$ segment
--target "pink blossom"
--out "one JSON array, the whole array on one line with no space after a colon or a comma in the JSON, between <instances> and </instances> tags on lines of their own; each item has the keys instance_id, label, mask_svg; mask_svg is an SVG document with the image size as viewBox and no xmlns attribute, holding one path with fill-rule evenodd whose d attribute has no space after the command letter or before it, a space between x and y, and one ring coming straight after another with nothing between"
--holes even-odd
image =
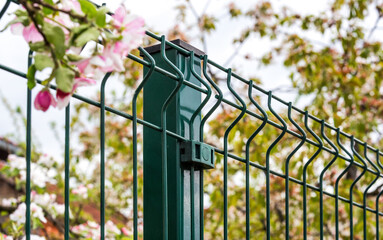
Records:
<instances>
[{"instance_id":1,"label":"pink blossom","mask_svg":"<svg viewBox=\"0 0 383 240\"><path fill-rule=\"evenodd\" d=\"M43 37L42 36L38 31L34 24L32 22L30 25L24 28L22 33L24 38L28 43L30 42L34 43L36 42L43 41Z\"/></svg>"},{"instance_id":2,"label":"pink blossom","mask_svg":"<svg viewBox=\"0 0 383 240\"><path fill-rule=\"evenodd\" d=\"M82 14L81 6L79 2L75 0L63 0L61 1L63 5L63 9L68 11L73 10L78 13Z\"/></svg>"},{"instance_id":3,"label":"pink blossom","mask_svg":"<svg viewBox=\"0 0 383 240\"><path fill-rule=\"evenodd\" d=\"M24 27L22 23L15 23L11 25L11 31L13 34L20 35L22 34L27 43L31 42L34 43L36 42L43 41L43 37L42 36L38 31L34 24L32 23L30 23L30 25L26 27Z\"/></svg>"},{"instance_id":4,"label":"pink blossom","mask_svg":"<svg viewBox=\"0 0 383 240\"><path fill-rule=\"evenodd\" d=\"M56 107L57 104L56 101L52 95L47 89L42 89L37 95L34 102L34 105L37 110L47 111L50 106Z\"/></svg>"},{"instance_id":5,"label":"pink blossom","mask_svg":"<svg viewBox=\"0 0 383 240\"><path fill-rule=\"evenodd\" d=\"M81 77L79 77L74 79L74 84L71 92L67 93L62 91L59 89L57 89L56 93L57 103L57 107L60 109L62 109L67 106L70 100L70 98L74 92L77 88L83 86L88 86L93 85L97 82L95 80L87 78Z\"/></svg>"},{"instance_id":6,"label":"pink blossom","mask_svg":"<svg viewBox=\"0 0 383 240\"><path fill-rule=\"evenodd\" d=\"M127 12L127 11L124 5L121 5L115 12L113 16L113 22L116 27L121 28L124 24L126 20Z\"/></svg>"},{"instance_id":7,"label":"pink blossom","mask_svg":"<svg viewBox=\"0 0 383 240\"><path fill-rule=\"evenodd\" d=\"M127 228L123 227L122 226L121 230L124 235L128 236L132 234L131 231L130 232Z\"/></svg>"}]
</instances>

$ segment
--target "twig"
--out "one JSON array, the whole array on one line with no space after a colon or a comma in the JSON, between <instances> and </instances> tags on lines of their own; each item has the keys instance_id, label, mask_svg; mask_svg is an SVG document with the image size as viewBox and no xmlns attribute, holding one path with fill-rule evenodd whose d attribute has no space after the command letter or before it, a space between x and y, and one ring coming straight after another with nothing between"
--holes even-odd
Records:
<instances>
[{"instance_id":1,"label":"twig","mask_svg":"<svg viewBox=\"0 0 383 240\"><path fill-rule=\"evenodd\" d=\"M50 52L51 52L54 63L56 68L59 66L54 50L50 43L41 29L37 22L35 18L36 10L27 0L20 0L19 2L24 6L27 11L37 30L42 36L46 45L50 48Z\"/></svg>"},{"instance_id":2,"label":"twig","mask_svg":"<svg viewBox=\"0 0 383 240\"><path fill-rule=\"evenodd\" d=\"M57 6L51 5L49 4L40 0L32 0L32 2L39 4L44 7L51 9L51 10L61 12L67 14L73 18L75 18L83 22L88 22L88 20L86 16L77 14L71 10L66 10L55 7ZM23 1L25 0L21 0Z\"/></svg>"}]
</instances>

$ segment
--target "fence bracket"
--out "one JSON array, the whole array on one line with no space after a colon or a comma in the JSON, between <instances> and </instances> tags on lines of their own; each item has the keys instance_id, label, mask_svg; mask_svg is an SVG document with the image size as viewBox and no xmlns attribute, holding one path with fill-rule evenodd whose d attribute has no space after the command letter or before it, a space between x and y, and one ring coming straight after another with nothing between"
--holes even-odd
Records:
<instances>
[{"instance_id":1,"label":"fence bracket","mask_svg":"<svg viewBox=\"0 0 383 240\"><path fill-rule=\"evenodd\" d=\"M204 169L213 169L215 164L214 161L214 148L211 146L202 142L188 140L190 141L181 141L180 144L180 154L181 162L185 164L185 165L189 165L198 166Z\"/></svg>"}]
</instances>

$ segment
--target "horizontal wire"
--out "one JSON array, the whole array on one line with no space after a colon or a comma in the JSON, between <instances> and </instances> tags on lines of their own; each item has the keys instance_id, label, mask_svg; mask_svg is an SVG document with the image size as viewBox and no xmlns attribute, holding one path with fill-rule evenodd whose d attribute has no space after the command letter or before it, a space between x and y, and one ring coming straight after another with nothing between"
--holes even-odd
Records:
<instances>
[{"instance_id":1,"label":"horizontal wire","mask_svg":"<svg viewBox=\"0 0 383 240\"><path fill-rule=\"evenodd\" d=\"M112 113L130 120L133 120L133 116L129 114L108 106L105 106L105 110ZM74 98L89 104L100 108L101 105L100 102L87 98L77 94L73 94L73 98ZM139 118L137 118L137 122L144 126L148 127L154 130L161 132L162 128L156 125ZM0 63L0 68L13 74L26 79L26 74L14 69L5 66ZM173 132L166 130L167 135L179 140L187 141L187 139ZM246 163L246 160L234 154L228 153L229 157L244 163ZM250 161L250 165L257 168L262 170L266 170L266 167ZM263 120L263 117L255 113L246 110L246 113L255 117L259 119ZM272 170L269 172L274 175L282 178L286 178L285 175ZM303 185L303 182L299 180L292 177L288 177L290 181ZM302 139L302 136L290 130L285 131L298 138ZM310 184L306 184L308 188L318 191L321 189ZM283 128L276 123L269 120L266 121L273 126L279 128ZM223 150L216 147L214 148L217 153L224 154ZM350 203L348 199L340 196L339 199L345 202ZM360 204L355 202L352 204L360 208L363 208L363 204ZM323 193L329 196L334 198L335 195L325 191ZM314 145L318 144L308 139L306 141ZM370 212L376 213L376 211L370 208L366 208ZM351 161L350 160L340 155L338 156L342 158L347 161ZM331 153L333 152L329 149L324 147L322 148ZM376 174L373 170L369 169L368 170L376 175ZM40 85L42 81L37 79L37 81ZM55 89L57 88L51 85L50 88ZM383 213L379 211L379 215L383 216ZM361 164L353 162L356 165L361 165ZM226 100L226 103L230 104L229 101ZM381 174L378 176L382 176ZM236 107L240 108L239 106Z\"/></svg>"}]
</instances>

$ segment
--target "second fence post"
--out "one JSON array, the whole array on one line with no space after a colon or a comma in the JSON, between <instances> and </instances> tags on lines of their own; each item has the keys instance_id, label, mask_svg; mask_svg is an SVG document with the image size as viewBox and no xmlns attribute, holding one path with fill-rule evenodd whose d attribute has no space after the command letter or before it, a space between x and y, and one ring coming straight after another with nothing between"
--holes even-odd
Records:
<instances>
[{"instance_id":1,"label":"second fence post","mask_svg":"<svg viewBox=\"0 0 383 240\"><path fill-rule=\"evenodd\" d=\"M161 132L148 127L144 127L144 164L144 240L164 240L163 229L167 228L168 239L181 240L188 240L192 238L191 230L194 229L193 239L200 239L200 197L204 190L200 188L200 175L202 167L195 167L194 176L191 178L190 164L182 164L180 147L182 143L174 137L167 135L166 141L167 159L167 224L163 221L164 217L163 205L164 193L163 189L162 152ZM195 120L193 126L190 126L190 119L201 103L201 92L183 84L166 110L166 130L177 134L187 139L194 140L199 139L199 129L201 118L201 112ZM157 126L161 126L161 111L166 100L179 82L155 71L144 87L144 120ZM184 81L189 81L196 85L201 86L200 81L190 72L190 57L173 48L166 46L166 57L184 74ZM157 67L164 69L176 75L175 71L165 61L161 53L161 45L155 45L145 49L155 59ZM173 43L189 51L194 51L196 56L203 55L203 52L180 40L173 41ZM194 57L194 69L199 75L201 72L201 58ZM190 190L191 184L190 179L194 179L194 197ZM191 222L191 209L195 210L193 222ZM194 139L190 139L190 128L192 128ZM144 67L144 74L148 71L149 67ZM190 146L199 145L193 142ZM190 205L193 201L194 208Z\"/></svg>"}]
</instances>

